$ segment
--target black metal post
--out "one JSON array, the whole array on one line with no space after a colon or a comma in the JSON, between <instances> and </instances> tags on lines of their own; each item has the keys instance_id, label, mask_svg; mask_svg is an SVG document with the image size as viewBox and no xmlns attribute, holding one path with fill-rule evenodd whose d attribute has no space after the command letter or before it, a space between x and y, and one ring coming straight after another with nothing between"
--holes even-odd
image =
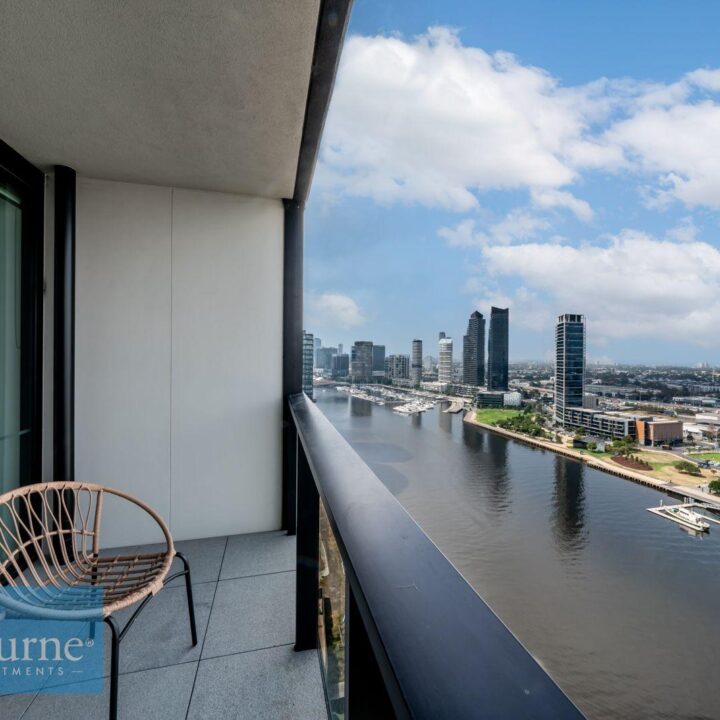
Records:
<instances>
[{"instance_id":1,"label":"black metal post","mask_svg":"<svg viewBox=\"0 0 720 720\"><path fill-rule=\"evenodd\" d=\"M192 585L190 569L189 563L185 556L180 552L176 552L176 556L183 563L184 571L183 571L185 582L190 626L192 642L193 647L197 645L198 641L196 623Z\"/></svg>"},{"instance_id":2,"label":"black metal post","mask_svg":"<svg viewBox=\"0 0 720 720\"><path fill-rule=\"evenodd\" d=\"M319 496L303 446L298 442L298 460L297 477L298 499L297 547L296 598L296 635L295 650L299 651L317 648L319 565Z\"/></svg>"},{"instance_id":3,"label":"black metal post","mask_svg":"<svg viewBox=\"0 0 720 720\"><path fill-rule=\"evenodd\" d=\"M302 204L293 200L284 200L284 263L283 338L283 460L282 501L282 527L291 535L295 534L297 526L297 491L296 484L297 462L297 436L290 413L288 402L289 396L302 392L302 338L303 316L303 218L304 208Z\"/></svg>"},{"instance_id":4,"label":"black metal post","mask_svg":"<svg viewBox=\"0 0 720 720\"><path fill-rule=\"evenodd\" d=\"M53 480L60 481L74 480L74 356L75 332L75 240L76 218L76 172L70 168L56 165L54 191L54 332L53 403L54 433Z\"/></svg>"},{"instance_id":5,"label":"black metal post","mask_svg":"<svg viewBox=\"0 0 720 720\"><path fill-rule=\"evenodd\" d=\"M346 580L345 647L345 687L346 719L351 720L395 720L396 715L389 697L360 612L349 582Z\"/></svg>"},{"instance_id":6,"label":"black metal post","mask_svg":"<svg viewBox=\"0 0 720 720\"><path fill-rule=\"evenodd\" d=\"M117 720L118 706L119 663L119 648L121 640L121 635L117 623L113 617L109 616L104 619L110 630L111 634L111 659L110 682L110 693L109 720Z\"/></svg>"}]
</instances>

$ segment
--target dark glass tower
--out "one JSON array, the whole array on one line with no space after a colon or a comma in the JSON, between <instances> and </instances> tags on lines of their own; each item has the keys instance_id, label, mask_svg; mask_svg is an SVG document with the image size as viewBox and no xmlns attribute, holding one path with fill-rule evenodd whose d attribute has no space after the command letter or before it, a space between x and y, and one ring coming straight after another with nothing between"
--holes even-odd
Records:
<instances>
[{"instance_id":1,"label":"dark glass tower","mask_svg":"<svg viewBox=\"0 0 720 720\"><path fill-rule=\"evenodd\" d=\"M485 379L485 319L481 313L474 311L469 318L467 334L463 337L463 384L477 386L484 385Z\"/></svg>"},{"instance_id":2,"label":"dark glass tower","mask_svg":"<svg viewBox=\"0 0 720 720\"><path fill-rule=\"evenodd\" d=\"M583 408L585 370L585 324L583 315L571 314L565 314L558 317L556 328L555 408L555 416L557 421L565 425L565 408Z\"/></svg>"},{"instance_id":3,"label":"dark glass tower","mask_svg":"<svg viewBox=\"0 0 720 720\"><path fill-rule=\"evenodd\" d=\"M509 336L509 308L503 309L492 306L491 310L488 343L488 359L487 386L488 390L508 390L508 358Z\"/></svg>"}]
</instances>

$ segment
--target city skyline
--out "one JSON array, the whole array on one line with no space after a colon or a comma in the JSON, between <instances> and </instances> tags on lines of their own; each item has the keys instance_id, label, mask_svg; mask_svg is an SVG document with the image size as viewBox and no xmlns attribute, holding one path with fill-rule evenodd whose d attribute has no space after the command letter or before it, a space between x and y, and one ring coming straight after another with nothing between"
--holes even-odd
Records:
<instances>
[{"instance_id":1,"label":"city skyline","mask_svg":"<svg viewBox=\"0 0 720 720\"><path fill-rule=\"evenodd\" d=\"M390 352L406 352L406 339L417 338L434 345L435 328L444 326L459 348L468 312L494 305L511 308L510 360L553 361L553 320L563 312L583 312L592 334L587 350L588 361L691 366L720 360L720 251L718 240L720 228L720 55L707 26L720 9L707 7L704 15L684 12L682 5L663 5L663 13L634 12L626 3L610 2L580 11L563 3L539 8L528 2L472 3L449 0L440 13L421 3L398 2L391 7L369 0L355 8L306 219L306 325L346 343L361 335L382 337ZM567 44L551 42L560 32L583 52L568 52ZM433 87L435 96L423 95L422 88Z\"/></svg>"}]
</instances>

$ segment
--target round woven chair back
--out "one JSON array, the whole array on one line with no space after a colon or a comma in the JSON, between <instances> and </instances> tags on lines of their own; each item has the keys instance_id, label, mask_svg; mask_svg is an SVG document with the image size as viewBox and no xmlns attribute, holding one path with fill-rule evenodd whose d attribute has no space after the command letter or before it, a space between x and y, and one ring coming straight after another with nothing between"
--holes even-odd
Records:
<instances>
[{"instance_id":1,"label":"round woven chair back","mask_svg":"<svg viewBox=\"0 0 720 720\"><path fill-rule=\"evenodd\" d=\"M174 555L174 547L171 535L164 521L146 504L126 493L96 484L72 482L52 482L25 486L0 496L0 605L17 612L38 617L69 618L104 617L161 589ZM101 552L100 537L106 495L115 496L138 507L154 520L165 538L165 548L158 552L139 554L125 553L106 555Z\"/></svg>"}]
</instances>

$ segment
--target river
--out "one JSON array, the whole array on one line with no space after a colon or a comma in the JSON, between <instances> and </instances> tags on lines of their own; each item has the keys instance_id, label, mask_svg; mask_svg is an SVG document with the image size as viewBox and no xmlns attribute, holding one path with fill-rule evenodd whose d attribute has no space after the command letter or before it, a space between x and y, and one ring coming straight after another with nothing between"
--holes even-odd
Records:
<instances>
[{"instance_id":1,"label":"river","mask_svg":"<svg viewBox=\"0 0 720 720\"><path fill-rule=\"evenodd\" d=\"M456 567L590 719L720 719L720 526L713 526L708 535L692 536L673 523L645 511L668 497L663 494L541 449L535 449L462 422L462 415L443 414L439 406L425 414L407 417L394 414L389 406L378 406L329 388L315 388L318 406Z\"/></svg>"}]
</instances>

